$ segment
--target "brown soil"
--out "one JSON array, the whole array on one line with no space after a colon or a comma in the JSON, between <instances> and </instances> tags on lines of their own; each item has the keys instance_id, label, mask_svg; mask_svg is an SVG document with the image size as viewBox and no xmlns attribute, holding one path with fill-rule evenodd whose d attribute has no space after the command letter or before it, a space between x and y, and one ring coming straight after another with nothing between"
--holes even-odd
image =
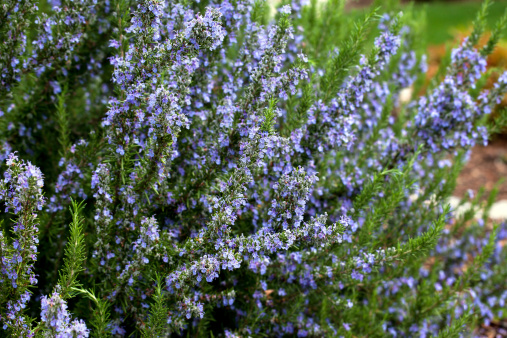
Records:
<instances>
[{"instance_id":1,"label":"brown soil","mask_svg":"<svg viewBox=\"0 0 507 338\"><path fill-rule=\"evenodd\" d=\"M471 157L469 161L458 178L457 185L454 195L458 197L463 197L470 188L475 194L481 187L485 187L485 199L497 183L502 179L507 178L507 136L492 140L488 146L477 146L472 149ZM503 182L499 187L499 192L495 200L507 199L507 182Z\"/></svg>"},{"instance_id":2,"label":"brown soil","mask_svg":"<svg viewBox=\"0 0 507 338\"><path fill-rule=\"evenodd\" d=\"M347 10L359 8L364 8L372 5L374 1L375 0L347 0L345 3L345 9Z\"/></svg>"},{"instance_id":3,"label":"brown soil","mask_svg":"<svg viewBox=\"0 0 507 338\"><path fill-rule=\"evenodd\" d=\"M480 338L498 338L507 337L507 321L494 321L488 326L483 325L476 331L479 331L475 333L478 333Z\"/></svg>"}]
</instances>

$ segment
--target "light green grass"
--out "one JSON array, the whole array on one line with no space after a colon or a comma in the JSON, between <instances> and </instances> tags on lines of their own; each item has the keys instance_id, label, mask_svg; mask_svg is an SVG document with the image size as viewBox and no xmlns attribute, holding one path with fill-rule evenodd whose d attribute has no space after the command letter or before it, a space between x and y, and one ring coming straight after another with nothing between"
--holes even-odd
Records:
<instances>
[{"instance_id":1,"label":"light green grass","mask_svg":"<svg viewBox=\"0 0 507 338\"><path fill-rule=\"evenodd\" d=\"M432 1L425 3L416 3L413 8L416 15L426 13L426 23L425 42L431 45L440 44L450 41L454 38L453 32L457 30L465 30L471 26L482 4L481 0L471 0L467 1ZM507 8L507 0L495 0L490 7L487 19L489 28L493 28L495 24L502 16ZM350 11L350 16L359 18L363 16L370 8L362 8L360 9L354 9ZM382 6L390 2L390 0L378 0L376 4ZM507 32L504 32L504 39L507 38Z\"/></svg>"},{"instance_id":2,"label":"light green grass","mask_svg":"<svg viewBox=\"0 0 507 338\"><path fill-rule=\"evenodd\" d=\"M426 36L428 44L438 44L443 43L453 38L452 33L453 29L465 29L470 27L481 5L481 1L477 1L457 2L433 2L425 4L417 4L414 9L426 10L427 27L426 28L427 32ZM507 1L496 1L491 5L488 16L488 24L491 29L494 26L495 22L499 20L507 7Z\"/></svg>"}]
</instances>

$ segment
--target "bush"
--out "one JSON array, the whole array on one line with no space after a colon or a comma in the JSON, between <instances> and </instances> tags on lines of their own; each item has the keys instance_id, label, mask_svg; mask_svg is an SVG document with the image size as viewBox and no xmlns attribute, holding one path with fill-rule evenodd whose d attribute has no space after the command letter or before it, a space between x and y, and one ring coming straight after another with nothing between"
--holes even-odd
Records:
<instances>
[{"instance_id":1,"label":"bush","mask_svg":"<svg viewBox=\"0 0 507 338\"><path fill-rule=\"evenodd\" d=\"M505 263L507 227L490 223L486 214L495 197L469 196L473 209L458 215L446 205L472 145L487 142L489 131L499 127L487 124L487 116L507 89L507 72L502 75L490 91L483 90L487 57L506 26L502 20L484 49L474 48L483 31L488 2L483 6L470 37L454 50L430 86L424 85L425 59L422 50L422 23L410 9L402 16L396 3L370 12L359 22L344 14L342 1L283 4L272 14L267 3L260 0L207 1L117 0L6 1L0 6L1 64L0 116L2 173L0 196L5 209L0 237L0 317L5 335L20 337L195 336L458 336L504 316L507 270Z\"/></svg>"}]
</instances>

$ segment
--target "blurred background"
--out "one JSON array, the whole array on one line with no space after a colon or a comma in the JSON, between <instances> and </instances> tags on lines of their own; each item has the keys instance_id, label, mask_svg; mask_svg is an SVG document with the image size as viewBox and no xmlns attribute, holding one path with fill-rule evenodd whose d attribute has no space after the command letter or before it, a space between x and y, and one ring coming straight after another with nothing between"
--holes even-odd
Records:
<instances>
[{"instance_id":1,"label":"blurred background","mask_svg":"<svg viewBox=\"0 0 507 338\"><path fill-rule=\"evenodd\" d=\"M423 15L425 19L424 32L424 44L428 59L428 70L426 76L428 84L435 75L452 48L458 46L471 31L472 24L482 4L481 0L444 0L407 1L405 6L413 6L416 13ZM507 129L500 128L492 135L488 145L475 147L471 150L470 159L459 176L454 196L450 203L456 207L463 196L472 194L476 195L483 189L485 200L493 189L498 189L498 194L486 226L490 226L495 222L507 221ZM488 77L486 81L486 87L490 86L502 72L507 71L507 31L503 38L488 59ZM489 32L506 12L507 8L507 1L497 0L491 6L487 17L489 29L483 37L481 43L485 44L490 34ZM488 338L505 337L507 322L494 321L489 325L478 328L479 336ZM366 7L372 5L381 5L390 0L347 0L346 9L353 15L362 15ZM502 119L500 112L507 112L507 94L489 118L493 121ZM506 125L504 121L498 121L500 125Z\"/></svg>"},{"instance_id":2,"label":"blurred background","mask_svg":"<svg viewBox=\"0 0 507 338\"><path fill-rule=\"evenodd\" d=\"M416 13L423 15L426 23L424 27L424 43L428 59L427 81L431 81L436 72L450 50L458 45L471 31L472 23L482 4L481 0L419 0L417 1L406 1L406 6L412 6ZM507 220L507 183L501 183L502 179L507 178L507 130L500 130L491 137L490 143L486 146L477 146L472 149L470 160L462 172L454 195L459 198L471 192L477 193L481 187L485 188L486 196L496 185L499 190L497 201L491 216L499 220ZM488 82L492 84L502 71L507 71L507 32L504 32L504 37L488 59ZM360 16L369 5L381 5L390 0L346 0L346 8L351 14ZM502 16L507 8L507 0L496 0L491 6L487 18L490 31ZM507 95L491 117L493 119L499 118L499 110L507 108ZM483 37L483 43L487 42L488 32Z\"/></svg>"}]
</instances>

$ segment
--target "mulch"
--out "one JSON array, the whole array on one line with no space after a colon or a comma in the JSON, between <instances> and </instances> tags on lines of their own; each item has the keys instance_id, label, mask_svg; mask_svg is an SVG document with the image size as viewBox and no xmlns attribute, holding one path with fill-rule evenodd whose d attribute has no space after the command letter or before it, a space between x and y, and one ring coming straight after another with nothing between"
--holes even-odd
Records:
<instances>
[{"instance_id":1,"label":"mulch","mask_svg":"<svg viewBox=\"0 0 507 338\"><path fill-rule=\"evenodd\" d=\"M492 321L489 326L483 325L477 330L477 332L479 337L482 338L500 338L507 337L507 321Z\"/></svg>"},{"instance_id":2,"label":"mulch","mask_svg":"<svg viewBox=\"0 0 507 338\"><path fill-rule=\"evenodd\" d=\"M502 179L507 179L507 135L497 137L486 146L475 146L472 150L469 162L466 165L457 180L457 187L453 194L457 197L462 197L466 195L469 188L476 194L481 187L485 187L485 194L483 199L487 199L490 193L498 182ZM503 182L499 187L499 192L496 198L496 201L507 199L507 182Z\"/></svg>"}]
</instances>

